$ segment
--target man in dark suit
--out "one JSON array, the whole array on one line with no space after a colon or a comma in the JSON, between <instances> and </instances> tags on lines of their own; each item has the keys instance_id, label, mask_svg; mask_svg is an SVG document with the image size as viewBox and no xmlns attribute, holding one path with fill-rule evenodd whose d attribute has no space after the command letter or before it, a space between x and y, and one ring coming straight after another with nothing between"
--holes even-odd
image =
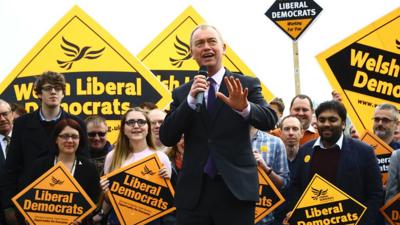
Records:
<instances>
[{"instance_id":1,"label":"man in dark suit","mask_svg":"<svg viewBox=\"0 0 400 225\"><path fill-rule=\"evenodd\" d=\"M2 196L2 204L7 222L11 225L18 224L16 213L16 209L12 207L11 198L24 188L23 182L31 168L34 161L40 157L49 154L49 143L52 132L55 125L58 121L64 118L72 118L79 122L81 126L85 131L85 138L87 138L85 126L83 121L63 111L61 107L61 102L65 94L66 81L63 75L55 72L47 71L37 78L35 85L35 91L41 103L41 107L35 111L24 115L15 120L10 146L10 150L7 156L3 179L0 180ZM88 156L88 150L86 146L85 151Z\"/></svg>"},{"instance_id":2,"label":"man in dark suit","mask_svg":"<svg viewBox=\"0 0 400 225\"><path fill-rule=\"evenodd\" d=\"M10 106L9 103L1 99L0 100L0 177L4 177L4 172L5 162L9 148L8 147L10 142L10 138L12 133L13 123L13 114ZM0 224L4 225L8 225L7 224L4 217L3 211L1 211L0 214ZM1 190L0 192L0 197L1 195Z\"/></svg>"},{"instance_id":3,"label":"man in dark suit","mask_svg":"<svg viewBox=\"0 0 400 225\"><path fill-rule=\"evenodd\" d=\"M307 186L315 173L317 173L352 197L366 206L367 210L359 224L374 224L382 199L383 194L381 178L377 160L372 147L355 139L349 138L343 135L343 131L345 127L346 115L346 110L341 102L335 101L328 101L320 104L316 110L317 121L317 125L320 136L317 140L309 142L300 148L297 158L291 186L289 190L288 206L292 209Z\"/></svg>"},{"instance_id":4,"label":"man in dark suit","mask_svg":"<svg viewBox=\"0 0 400 225\"><path fill-rule=\"evenodd\" d=\"M171 146L176 144L184 133L185 145L185 151L182 171L178 181L175 196L177 211L177 225L211 224L218 225L247 225L254 224L254 213L255 201L258 201L258 179L255 159L252 152L249 134L250 125L262 130L268 130L273 128L277 120L276 115L268 106L261 93L261 87L258 79L231 73L222 66L222 60L226 47L219 32L213 27L209 25L200 25L192 31L190 43L192 56L200 66L206 66L208 71L208 80L202 75L198 75L190 82L181 86L173 91L173 101L170 112L165 119L160 130L160 138L164 145ZM195 99L199 92L204 92L204 101L197 113Z\"/></svg>"}]
</instances>

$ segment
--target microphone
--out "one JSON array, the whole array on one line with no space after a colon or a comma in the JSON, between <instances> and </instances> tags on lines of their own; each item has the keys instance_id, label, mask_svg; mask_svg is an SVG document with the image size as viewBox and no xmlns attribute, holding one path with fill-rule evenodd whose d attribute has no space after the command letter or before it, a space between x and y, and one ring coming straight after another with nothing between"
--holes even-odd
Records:
<instances>
[{"instance_id":1,"label":"microphone","mask_svg":"<svg viewBox=\"0 0 400 225\"><path fill-rule=\"evenodd\" d=\"M198 94L196 96L196 111L199 112L200 112L201 108L202 103L203 105L204 91L200 91L202 92L198 92ZM203 75L207 77L208 75L208 71L207 66L202 65L199 69L198 74Z\"/></svg>"}]
</instances>

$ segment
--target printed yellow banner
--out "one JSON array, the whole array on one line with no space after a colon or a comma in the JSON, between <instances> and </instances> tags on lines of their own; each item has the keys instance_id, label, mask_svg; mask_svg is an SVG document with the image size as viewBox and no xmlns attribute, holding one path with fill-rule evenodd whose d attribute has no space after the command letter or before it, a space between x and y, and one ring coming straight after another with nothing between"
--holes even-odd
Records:
<instances>
[{"instance_id":1,"label":"printed yellow banner","mask_svg":"<svg viewBox=\"0 0 400 225\"><path fill-rule=\"evenodd\" d=\"M256 204L255 213L255 223L259 222L259 221L265 217L283 203L285 200L279 191L268 176L264 171L264 170L259 167L258 166L259 188L259 196L260 196L259 200Z\"/></svg>"},{"instance_id":2,"label":"printed yellow banner","mask_svg":"<svg viewBox=\"0 0 400 225\"><path fill-rule=\"evenodd\" d=\"M159 176L158 172L162 166L156 154L153 154L132 164L116 170L102 177L108 179L110 183L110 190L107 194L115 212L121 225L146 224L175 210L173 202L174 191L169 179L164 179Z\"/></svg>"},{"instance_id":3,"label":"printed yellow banner","mask_svg":"<svg viewBox=\"0 0 400 225\"><path fill-rule=\"evenodd\" d=\"M308 224L358 224L358 223L366 210L366 207L356 200L317 174L315 174L294 208L289 219L289 224L305 225Z\"/></svg>"},{"instance_id":4,"label":"printed yellow banner","mask_svg":"<svg viewBox=\"0 0 400 225\"><path fill-rule=\"evenodd\" d=\"M399 80L400 66L399 60L400 56L400 8L398 8L325 51L319 54L317 58L329 81L334 90L338 91L343 97L343 102L354 126L359 133L363 133L365 129L371 129L373 125L372 117L376 106L386 102L394 105L400 109L400 84Z\"/></svg>"},{"instance_id":5,"label":"printed yellow banner","mask_svg":"<svg viewBox=\"0 0 400 225\"><path fill-rule=\"evenodd\" d=\"M103 28L77 6L75 6L58 22L48 32L21 61L0 85L0 94L7 102L17 102L21 104L25 104L25 108L30 112L37 109L40 104L33 90L34 86L35 76L39 75L48 70L59 72L65 75L67 83L66 91L62 106L64 110L83 119L91 115L100 115L106 117L109 128L108 140L112 143L116 140L121 116L128 108L136 106L143 102L155 102L160 109L166 108L172 100L171 94L138 59L129 52Z\"/></svg>"},{"instance_id":6,"label":"printed yellow banner","mask_svg":"<svg viewBox=\"0 0 400 225\"><path fill-rule=\"evenodd\" d=\"M378 137L374 134L368 130L364 130L366 131L360 136L360 140L368 144L373 148L378 159L378 163L382 177L382 182L385 186L386 185L388 177L388 169L390 161L390 158L393 151L393 149Z\"/></svg>"},{"instance_id":7,"label":"printed yellow banner","mask_svg":"<svg viewBox=\"0 0 400 225\"><path fill-rule=\"evenodd\" d=\"M323 10L317 3L312 0L276 0L273 4L268 10L265 14L272 21L293 40L297 40L300 36L307 28L312 22L319 14Z\"/></svg>"},{"instance_id":8,"label":"printed yellow banner","mask_svg":"<svg viewBox=\"0 0 400 225\"><path fill-rule=\"evenodd\" d=\"M146 65L148 66L157 78L159 80L171 91L183 84L188 82L198 73L199 67L196 62L192 59L190 49L190 36L193 29L198 25L205 23L205 20L195 11L193 7L189 7L180 15L165 29L144 49L138 54L138 58ZM223 65L232 72L239 73L255 77L255 75L233 51L227 44L226 53L223 58ZM267 101L272 100L273 96L272 94L262 82L262 92Z\"/></svg>"},{"instance_id":9,"label":"printed yellow banner","mask_svg":"<svg viewBox=\"0 0 400 225\"><path fill-rule=\"evenodd\" d=\"M73 221L82 220L93 211L95 210L96 206L80 185L73 177L65 166L60 162L53 167L11 199L17 208L29 223L30 224L42 225L71 224Z\"/></svg>"},{"instance_id":10,"label":"printed yellow banner","mask_svg":"<svg viewBox=\"0 0 400 225\"><path fill-rule=\"evenodd\" d=\"M387 222L388 222L392 225L396 225L400 224L400 193L399 193L387 202L380 210Z\"/></svg>"}]
</instances>

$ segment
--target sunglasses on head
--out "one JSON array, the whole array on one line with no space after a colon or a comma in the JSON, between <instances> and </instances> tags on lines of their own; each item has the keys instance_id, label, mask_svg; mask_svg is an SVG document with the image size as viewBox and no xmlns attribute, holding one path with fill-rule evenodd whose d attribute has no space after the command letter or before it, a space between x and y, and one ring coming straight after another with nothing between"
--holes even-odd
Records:
<instances>
[{"instance_id":1,"label":"sunglasses on head","mask_svg":"<svg viewBox=\"0 0 400 225\"><path fill-rule=\"evenodd\" d=\"M88 132L88 136L94 138L92 137L96 137L97 134L99 137L105 137L106 133L107 132Z\"/></svg>"}]
</instances>

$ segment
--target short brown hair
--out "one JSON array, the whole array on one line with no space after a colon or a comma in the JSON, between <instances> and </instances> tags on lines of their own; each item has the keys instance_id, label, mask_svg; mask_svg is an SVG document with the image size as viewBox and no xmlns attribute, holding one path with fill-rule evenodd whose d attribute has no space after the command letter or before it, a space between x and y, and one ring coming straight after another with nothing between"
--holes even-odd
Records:
<instances>
[{"instance_id":1,"label":"short brown hair","mask_svg":"<svg viewBox=\"0 0 400 225\"><path fill-rule=\"evenodd\" d=\"M285 107L283 100L280 98L276 97L268 104L272 105L276 105L280 113L283 114Z\"/></svg>"},{"instance_id":2,"label":"short brown hair","mask_svg":"<svg viewBox=\"0 0 400 225\"><path fill-rule=\"evenodd\" d=\"M52 85L58 85L62 87L62 90L65 95L66 81L64 75L63 75L60 73L55 72L51 71L46 71L38 77L37 78L34 85L34 90L36 93L37 94L41 94L42 92L42 88L44 84L48 83Z\"/></svg>"}]
</instances>

